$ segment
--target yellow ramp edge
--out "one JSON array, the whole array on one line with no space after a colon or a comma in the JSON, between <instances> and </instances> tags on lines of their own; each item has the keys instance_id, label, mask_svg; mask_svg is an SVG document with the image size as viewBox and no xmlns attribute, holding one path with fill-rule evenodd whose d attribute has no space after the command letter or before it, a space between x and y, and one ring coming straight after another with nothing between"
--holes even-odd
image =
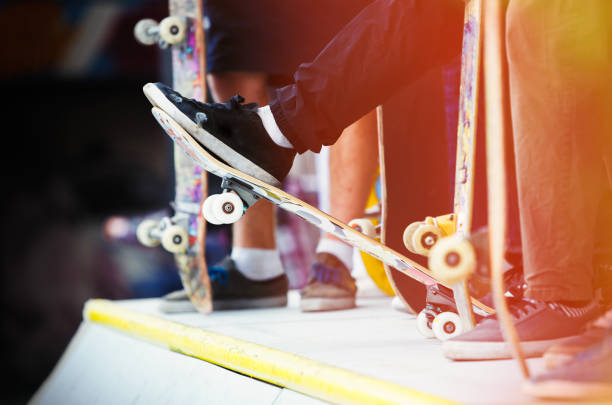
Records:
<instances>
[{"instance_id":1,"label":"yellow ramp edge","mask_svg":"<svg viewBox=\"0 0 612 405\"><path fill-rule=\"evenodd\" d=\"M209 362L258 379L329 402L341 404L457 404L450 401L395 384L373 378L275 349L216 333L189 326L130 310L108 300L94 299L86 303L83 311L84 319L107 326L141 339L166 347L174 351Z\"/></svg>"}]
</instances>

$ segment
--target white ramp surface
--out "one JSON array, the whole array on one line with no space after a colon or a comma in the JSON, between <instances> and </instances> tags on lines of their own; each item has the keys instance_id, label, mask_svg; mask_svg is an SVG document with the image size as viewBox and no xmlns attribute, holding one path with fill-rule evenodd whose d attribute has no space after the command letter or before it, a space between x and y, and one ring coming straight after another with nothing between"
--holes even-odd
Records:
<instances>
[{"instance_id":1,"label":"white ramp surface","mask_svg":"<svg viewBox=\"0 0 612 405\"><path fill-rule=\"evenodd\" d=\"M358 402L371 403L374 397L361 401L347 391L365 389L362 385L370 385L381 393L381 403L440 403L448 401L473 404L533 404L540 403L521 392L522 378L515 361L453 362L441 356L440 342L422 337L417 331L415 317L391 309L389 298L359 299L357 309L322 313L301 313L297 308L296 295L291 294L289 308L240 311L219 311L207 316L196 313L166 315L158 311L159 300L137 300L108 303L121 314L121 310L161 321L153 332L140 336L133 331L131 318L121 321L120 327L108 326L102 318L84 322L55 370L33 399L34 404L84 403L93 404L153 404L176 403L237 404L321 404L324 399L339 403ZM215 358L195 358L177 352L189 353L187 349L180 348L181 340L164 343L163 338L164 323L186 329L188 337L197 332L215 335L217 340L234 339L225 352ZM348 371L334 396L321 395L319 376L333 376L336 371L340 374ZM285 362L270 375L269 370L276 359L282 359L285 353L289 356L300 356L295 363ZM302 377L309 383L282 387L286 375ZM251 357L246 370L243 362L233 367L231 356ZM529 361L533 372L541 372L543 364L539 358ZM272 381L275 385L244 375L245 374ZM387 390L401 396L383 396ZM360 382L358 386L351 387L351 381ZM269 358L266 349L275 351ZM202 342L201 350L206 351L207 345ZM274 375L280 376L278 382L274 381ZM223 364L224 368L207 361ZM409 395L401 397L404 389Z\"/></svg>"}]
</instances>

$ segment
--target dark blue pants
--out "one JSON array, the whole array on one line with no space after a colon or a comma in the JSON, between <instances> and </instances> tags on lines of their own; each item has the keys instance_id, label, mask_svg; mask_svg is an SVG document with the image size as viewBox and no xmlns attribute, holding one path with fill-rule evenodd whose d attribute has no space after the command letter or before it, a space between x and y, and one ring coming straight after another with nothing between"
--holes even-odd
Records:
<instances>
[{"instance_id":1,"label":"dark blue pants","mask_svg":"<svg viewBox=\"0 0 612 405\"><path fill-rule=\"evenodd\" d=\"M464 2L459 0L378 0L369 5L347 24L319 54L314 61L300 65L294 76L294 84L278 89L271 104L271 109L282 132L300 153L310 150L318 152L322 145L332 145L341 134L342 130L378 105L383 103L399 89L410 84L427 71L449 62L461 52L462 27L464 11Z\"/></svg>"}]
</instances>

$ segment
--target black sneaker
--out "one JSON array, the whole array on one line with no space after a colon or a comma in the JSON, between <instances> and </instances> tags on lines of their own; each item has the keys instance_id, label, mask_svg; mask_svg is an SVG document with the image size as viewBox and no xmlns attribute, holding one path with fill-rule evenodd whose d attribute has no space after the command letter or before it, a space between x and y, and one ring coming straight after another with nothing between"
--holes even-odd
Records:
<instances>
[{"instance_id":1,"label":"black sneaker","mask_svg":"<svg viewBox=\"0 0 612 405\"><path fill-rule=\"evenodd\" d=\"M288 280L285 274L279 276L268 280L260 281L251 280L242 275L236 268L234 262L230 257L227 257L218 264L208 269L213 296L213 310L240 309L252 309L257 308L280 307L287 305Z\"/></svg>"},{"instance_id":2,"label":"black sneaker","mask_svg":"<svg viewBox=\"0 0 612 405\"><path fill-rule=\"evenodd\" d=\"M243 104L244 99L237 94L224 104L218 103L208 104L184 97L167 86L160 83L147 83L142 90L151 103L166 112L207 150L230 166L276 187L286 177L292 165L296 153L294 149L281 147L274 143L265 129L257 111L257 103Z\"/></svg>"},{"instance_id":3,"label":"black sneaker","mask_svg":"<svg viewBox=\"0 0 612 405\"><path fill-rule=\"evenodd\" d=\"M326 253L319 253L316 257L315 262L312 267L312 272L310 280L306 287L301 291L300 309L305 312L336 310L350 309L356 307L356 295L357 289L355 279L351 276L350 272L342 262L332 254Z\"/></svg>"},{"instance_id":4,"label":"black sneaker","mask_svg":"<svg viewBox=\"0 0 612 405\"><path fill-rule=\"evenodd\" d=\"M582 307L575 308L556 303L549 303L523 298L517 299L508 297L508 303L521 343L523 354L527 357L537 357L542 355L548 348L566 338L581 333L588 322L597 317L601 312L601 307L596 300ZM497 317L493 315L484 319L473 329L443 343L443 354L448 358L455 360L476 360L507 359L512 357L510 346L504 340Z\"/></svg>"}]
</instances>

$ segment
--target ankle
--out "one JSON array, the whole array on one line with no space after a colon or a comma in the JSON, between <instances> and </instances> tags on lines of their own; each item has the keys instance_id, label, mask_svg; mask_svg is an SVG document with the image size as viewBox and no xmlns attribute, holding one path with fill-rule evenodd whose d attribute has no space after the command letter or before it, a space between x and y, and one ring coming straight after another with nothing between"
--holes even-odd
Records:
<instances>
[{"instance_id":1,"label":"ankle","mask_svg":"<svg viewBox=\"0 0 612 405\"><path fill-rule=\"evenodd\" d=\"M231 254L231 258L234 262L236 268L242 275L251 280L258 281L268 280L282 275L284 271L279 253L276 249L264 249L252 248L234 247Z\"/></svg>"}]
</instances>

